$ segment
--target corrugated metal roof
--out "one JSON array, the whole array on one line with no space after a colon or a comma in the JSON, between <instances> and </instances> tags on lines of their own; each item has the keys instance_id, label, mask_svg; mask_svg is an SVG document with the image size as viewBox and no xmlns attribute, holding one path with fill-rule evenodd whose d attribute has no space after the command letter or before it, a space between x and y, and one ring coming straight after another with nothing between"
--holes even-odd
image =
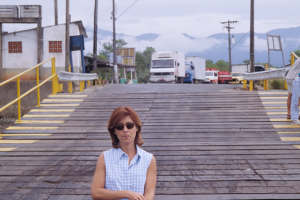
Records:
<instances>
[{"instance_id":1,"label":"corrugated metal roof","mask_svg":"<svg viewBox=\"0 0 300 200\"><path fill-rule=\"evenodd\" d=\"M80 34L81 34L85 37L83 38L88 38L88 36L87 36L85 28L82 22L83 21L72 21L74 22L70 22L70 24L74 24L78 25ZM9 33L3 32L3 35L7 35L16 33L29 31L34 30L35 30L38 28L31 28L33 29L19 30L21 31L7 32ZM61 24L48 26L41 27L44 28L52 27L60 25L65 25L65 23Z\"/></svg>"}]
</instances>

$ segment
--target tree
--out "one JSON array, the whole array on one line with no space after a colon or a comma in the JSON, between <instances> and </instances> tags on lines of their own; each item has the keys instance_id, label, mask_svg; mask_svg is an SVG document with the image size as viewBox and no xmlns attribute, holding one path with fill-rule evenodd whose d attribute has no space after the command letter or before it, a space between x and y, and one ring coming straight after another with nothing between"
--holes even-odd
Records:
<instances>
[{"instance_id":1,"label":"tree","mask_svg":"<svg viewBox=\"0 0 300 200\"><path fill-rule=\"evenodd\" d=\"M112 40L108 42L104 42L103 44L99 43L102 45L101 51L100 49L98 57L99 58L103 59L108 60L110 56L110 53L114 52L113 51L113 40ZM116 45L117 49L120 48L124 48L127 43L124 39L120 39L116 40Z\"/></svg>"},{"instance_id":2,"label":"tree","mask_svg":"<svg viewBox=\"0 0 300 200\"><path fill-rule=\"evenodd\" d=\"M293 52L299 57L300 57L300 45L298 50L294 50Z\"/></svg>"},{"instance_id":3,"label":"tree","mask_svg":"<svg viewBox=\"0 0 300 200\"><path fill-rule=\"evenodd\" d=\"M156 51L155 50L153 47L145 47L147 48L143 51L144 59L145 57L146 66L149 67L150 67L151 63L152 53Z\"/></svg>"},{"instance_id":4,"label":"tree","mask_svg":"<svg viewBox=\"0 0 300 200\"><path fill-rule=\"evenodd\" d=\"M213 68L214 68L213 65L214 65L213 61L209 59L210 60L206 60L206 69Z\"/></svg>"},{"instance_id":5,"label":"tree","mask_svg":"<svg viewBox=\"0 0 300 200\"><path fill-rule=\"evenodd\" d=\"M246 64L250 64L250 60L244 60L243 63Z\"/></svg>"},{"instance_id":6,"label":"tree","mask_svg":"<svg viewBox=\"0 0 300 200\"><path fill-rule=\"evenodd\" d=\"M150 72L150 68L151 62L152 52L155 52L155 49L152 47L146 47L146 48L143 52L139 51L136 52L136 66L138 82L141 83L148 83L149 81Z\"/></svg>"},{"instance_id":7,"label":"tree","mask_svg":"<svg viewBox=\"0 0 300 200\"><path fill-rule=\"evenodd\" d=\"M228 62L227 62L223 60L220 60L215 63L213 68L216 68L220 71L229 71L229 66Z\"/></svg>"}]
</instances>

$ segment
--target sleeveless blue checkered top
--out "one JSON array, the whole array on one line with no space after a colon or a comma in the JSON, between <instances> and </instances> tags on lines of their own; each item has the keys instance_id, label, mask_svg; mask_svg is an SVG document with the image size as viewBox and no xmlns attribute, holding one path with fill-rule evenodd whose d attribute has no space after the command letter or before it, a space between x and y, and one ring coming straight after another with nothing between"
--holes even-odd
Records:
<instances>
[{"instance_id":1,"label":"sleeveless blue checkered top","mask_svg":"<svg viewBox=\"0 0 300 200\"><path fill-rule=\"evenodd\" d=\"M144 194L144 188L146 181L146 177L147 171L151 161L153 155L143 150L136 145L137 153L131 161L130 165L128 165L129 161L129 158L126 153L123 152L121 148L116 149L112 147L109 151L104 151L104 157L106 170L105 189L114 191L127 190L142 194Z\"/></svg>"}]
</instances>

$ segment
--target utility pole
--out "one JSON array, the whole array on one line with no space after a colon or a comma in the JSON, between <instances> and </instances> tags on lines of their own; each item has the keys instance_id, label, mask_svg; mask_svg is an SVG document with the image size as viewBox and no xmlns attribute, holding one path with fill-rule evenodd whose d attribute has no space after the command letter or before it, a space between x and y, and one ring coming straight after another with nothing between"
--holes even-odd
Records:
<instances>
[{"instance_id":1,"label":"utility pole","mask_svg":"<svg viewBox=\"0 0 300 200\"><path fill-rule=\"evenodd\" d=\"M115 14L115 0L111 1L113 2L113 7L112 5L113 9L112 13L113 21L113 59L114 75L114 82L117 84L119 84L118 76L117 59L117 55L116 42L116 38L115 21L116 21Z\"/></svg>"},{"instance_id":2,"label":"utility pole","mask_svg":"<svg viewBox=\"0 0 300 200\"><path fill-rule=\"evenodd\" d=\"M58 9L57 0L54 0L54 9L55 21L55 25L58 25Z\"/></svg>"},{"instance_id":3,"label":"utility pole","mask_svg":"<svg viewBox=\"0 0 300 200\"><path fill-rule=\"evenodd\" d=\"M65 31L66 29L65 38L65 71L68 72L69 70L70 51L70 46L69 27L70 20L69 9L69 0L66 0L66 27Z\"/></svg>"},{"instance_id":4,"label":"utility pole","mask_svg":"<svg viewBox=\"0 0 300 200\"><path fill-rule=\"evenodd\" d=\"M232 72L232 68L231 57L231 40L230 33L230 29L234 29L235 28L230 26L231 22L233 24L239 22L237 21L232 21L228 20L228 22L219 22L222 24L228 24L223 28L227 28L228 30L228 41L229 57L229 68L230 72Z\"/></svg>"},{"instance_id":5,"label":"utility pole","mask_svg":"<svg viewBox=\"0 0 300 200\"><path fill-rule=\"evenodd\" d=\"M254 66L255 62L254 57L254 0L251 0L250 21L250 72L255 72L255 68Z\"/></svg>"},{"instance_id":6,"label":"utility pole","mask_svg":"<svg viewBox=\"0 0 300 200\"><path fill-rule=\"evenodd\" d=\"M93 68L95 74L97 71L97 31L98 27L97 29L98 12L98 0L95 0L94 17L94 30L93 47Z\"/></svg>"}]
</instances>

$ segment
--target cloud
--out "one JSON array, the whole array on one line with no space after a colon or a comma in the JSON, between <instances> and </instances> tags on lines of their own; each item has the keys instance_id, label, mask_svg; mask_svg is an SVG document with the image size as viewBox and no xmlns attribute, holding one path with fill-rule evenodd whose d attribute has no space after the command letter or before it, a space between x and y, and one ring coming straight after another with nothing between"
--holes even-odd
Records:
<instances>
[{"instance_id":1,"label":"cloud","mask_svg":"<svg viewBox=\"0 0 300 200\"><path fill-rule=\"evenodd\" d=\"M258 38L256 35L254 38L254 45L255 51L261 52L266 51L268 51L267 42L267 40ZM240 50L247 51L245 50L249 51L250 45L250 37L248 37L242 45L238 47Z\"/></svg>"},{"instance_id":2,"label":"cloud","mask_svg":"<svg viewBox=\"0 0 300 200\"><path fill-rule=\"evenodd\" d=\"M202 52L210 49L216 46L225 44L228 42L225 40L219 40L212 38L199 38L192 40L188 38L181 34L174 34L172 35L161 35L156 39L152 41L147 41L143 40L138 42L135 37L124 37L124 40L128 43L127 47L136 47L137 52L138 51L143 51L148 47L152 46L151 47L155 48L156 51L180 51L186 53L186 54L190 52Z\"/></svg>"}]
</instances>

